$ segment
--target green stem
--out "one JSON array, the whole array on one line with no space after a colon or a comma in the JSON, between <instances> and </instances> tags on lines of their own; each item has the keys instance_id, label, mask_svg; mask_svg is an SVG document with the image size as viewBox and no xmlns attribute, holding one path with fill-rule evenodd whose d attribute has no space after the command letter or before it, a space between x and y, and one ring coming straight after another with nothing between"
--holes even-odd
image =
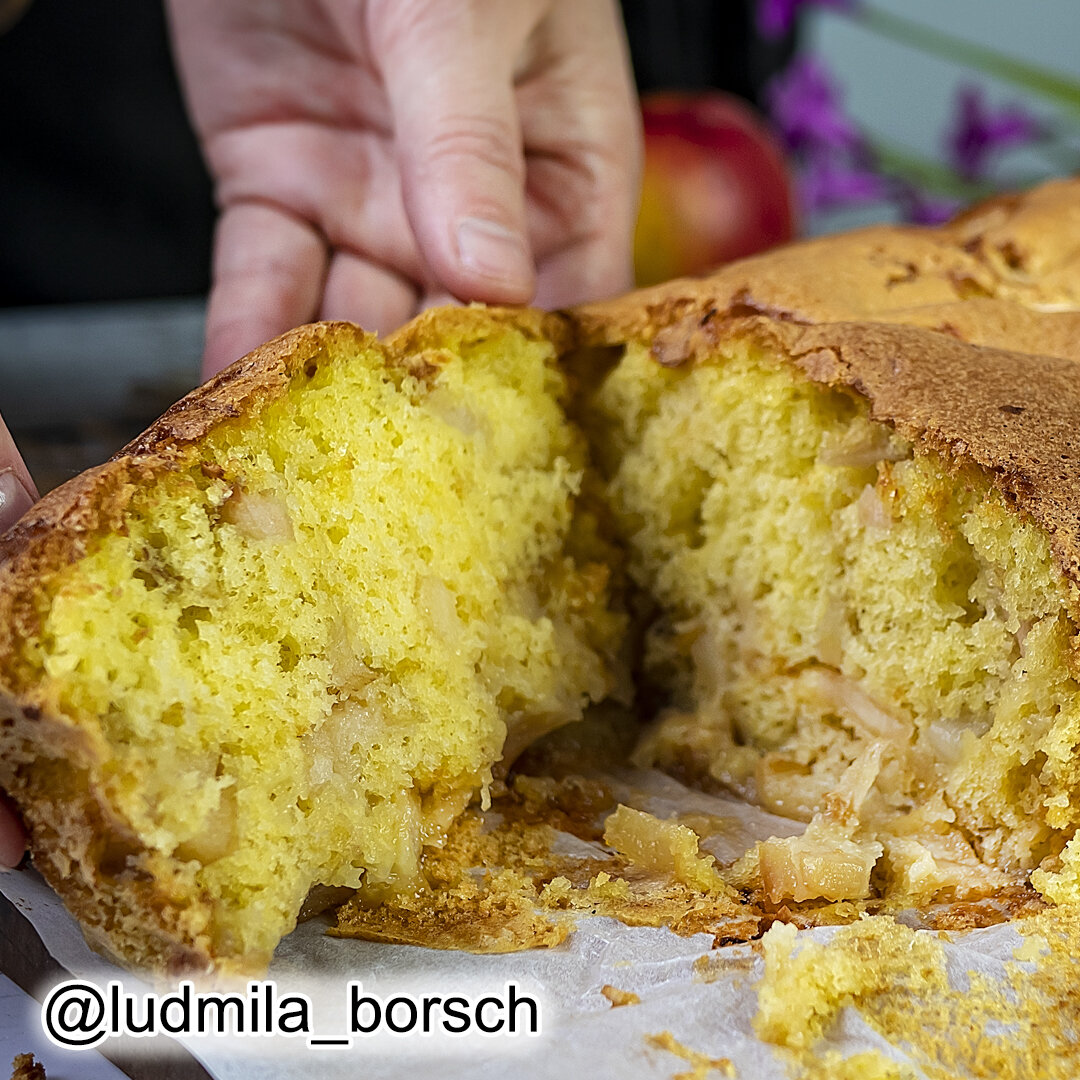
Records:
<instances>
[{"instance_id":1,"label":"green stem","mask_svg":"<svg viewBox=\"0 0 1080 1080\"><path fill-rule=\"evenodd\" d=\"M922 187L937 194L971 200L991 194L992 185L968 182L948 167L913 151L874 139L872 147L880 171L888 175L895 175L916 182Z\"/></svg>"},{"instance_id":2,"label":"green stem","mask_svg":"<svg viewBox=\"0 0 1080 1080\"><path fill-rule=\"evenodd\" d=\"M1039 65L1016 59L994 50L874 7L860 6L855 9L855 18L869 29L894 40L978 69L1048 98L1080 115L1080 81Z\"/></svg>"},{"instance_id":3,"label":"green stem","mask_svg":"<svg viewBox=\"0 0 1080 1080\"><path fill-rule=\"evenodd\" d=\"M959 199L969 203L991 196L999 191L1000 187L990 182L972 182L964 180L947 167L906 148L874 140L871 145L878 169L885 175L905 179L934 194ZM1018 189L1034 186L1045 179L1045 175L1011 177L1009 186Z\"/></svg>"}]
</instances>

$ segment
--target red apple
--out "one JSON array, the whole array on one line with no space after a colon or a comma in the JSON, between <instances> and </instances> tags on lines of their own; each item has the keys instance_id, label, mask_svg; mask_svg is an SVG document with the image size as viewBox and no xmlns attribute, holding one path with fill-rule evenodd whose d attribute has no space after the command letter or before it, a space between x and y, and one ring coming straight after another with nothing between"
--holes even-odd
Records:
<instances>
[{"instance_id":1,"label":"red apple","mask_svg":"<svg viewBox=\"0 0 1080 1080\"><path fill-rule=\"evenodd\" d=\"M792 185L782 150L762 118L744 101L721 92L685 93L667 92L648 96L642 100L645 146L642 200L635 235L635 271L639 285L653 284L676 276L700 274L720 264L789 241L796 231Z\"/></svg>"}]
</instances>

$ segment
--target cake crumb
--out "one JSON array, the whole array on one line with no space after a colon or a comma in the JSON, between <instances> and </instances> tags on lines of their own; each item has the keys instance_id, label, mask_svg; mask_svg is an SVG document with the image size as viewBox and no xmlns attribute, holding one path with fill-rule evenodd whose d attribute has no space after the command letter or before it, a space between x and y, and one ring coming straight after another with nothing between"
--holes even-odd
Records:
<instances>
[{"instance_id":1,"label":"cake crumb","mask_svg":"<svg viewBox=\"0 0 1080 1080\"><path fill-rule=\"evenodd\" d=\"M29 1053L23 1053L15 1056L13 1063L13 1069L10 1080L46 1080L46 1073L43 1065L35 1060L34 1056Z\"/></svg>"},{"instance_id":2,"label":"cake crumb","mask_svg":"<svg viewBox=\"0 0 1080 1080\"><path fill-rule=\"evenodd\" d=\"M811 1063L798 1074L798 1080L920 1080L920 1074L913 1069L888 1058L878 1051L872 1050L857 1053L849 1057L844 1057L836 1051L829 1051L819 1059Z\"/></svg>"},{"instance_id":3,"label":"cake crumb","mask_svg":"<svg viewBox=\"0 0 1080 1080\"><path fill-rule=\"evenodd\" d=\"M707 868L706 889L683 883L669 870L648 870L597 844L611 800L598 783L572 774L559 780L515 776L486 813L471 807L451 826L441 847L428 848L423 863L426 887L412 895L401 895L373 903L361 892L337 910L333 936L490 953L557 946L569 935L578 916L604 915L634 926L667 926L676 934L711 933L717 944L746 941L760 933L760 920L754 905L717 878L711 859L696 855L697 838L688 828L640 814L648 827L653 823L679 829L692 866ZM563 834L593 838L593 857L560 853L553 819Z\"/></svg>"},{"instance_id":4,"label":"cake crumb","mask_svg":"<svg viewBox=\"0 0 1080 1080\"><path fill-rule=\"evenodd\" d=\"M653 1048L671 1053L685 1061L691 1066L690 1070L674 1074L670 1080L707 1080L711 1072L719 1072L722 1076L731 1078L736 1076L734 1065L729 1058L715 1058L687 1047L677 1040L670 1031L664 1031L657 1034L650 1034L645 1037L646 1044Z\"/></svg>"},{"instance_id":5,"label":"cake crumb","mask_svg":"<svg viewBox=\"0 0 1080 1080\"><path fill-rule=\"evenodd\" d=\"M697 957L692 965L693 981L700 983L709 984L731 975L743 976L752 973L756 965L756 958L754 954L732 956L727 954L710 952Z\"/></svg>"},{"instance_id":6,"label":"cake crumb","mask_svg":"<svg viewBox=\"0 0 1080 1080\"><path fill-rule=\"evenodd\" d=\"M1037 962L1050 951L1050 945L1044 936L1037 934L1023 937L1022 945L1016 947L1013 952L1013 958L1019 962Z\"/></svg>"},{"instance_id":7,"label":"cake crumb","mask_svg":"<svg viewBox=\"0 0 1080 1080\"><path fill-rule=\"evenodd\" d=\"M885 916L870 917L838 930L827 944L797 940L795 927L777 923L763 938L766 971L758 986L758 1011L753 1025L760 1038L780 1048L800 1080L832 1080L844 1076L905 1080L916 1076L930 1080L954 1080L958 1075L980 1080L1073 1080L1080 1075L1080 1045L1074 1035L1080 1027L1080 996L1075 991L1080 952L1080 907L1051 909L1014 923L1024 940L998 978L971 969L955 986L948 976L945 945L935 934L912 929ZM831 1028L847 1006L856 1009L862 1021L910 1061L902 1065L883 1057L870 1062L842 1058L827 1044Z\"/></svg>"},{"instance_id":8,"label":"cake crumb","mask_svg":"<svg viewBox=\"0 0 1080 1080\"><path fill-rule=\"evenodd\" d=\"M624 1006L640 1004L640 997L635 993L619 989L609 984L605 984L601 989L601 994L610 1001L613 1008Z\"/></svg>"}]
</instances>

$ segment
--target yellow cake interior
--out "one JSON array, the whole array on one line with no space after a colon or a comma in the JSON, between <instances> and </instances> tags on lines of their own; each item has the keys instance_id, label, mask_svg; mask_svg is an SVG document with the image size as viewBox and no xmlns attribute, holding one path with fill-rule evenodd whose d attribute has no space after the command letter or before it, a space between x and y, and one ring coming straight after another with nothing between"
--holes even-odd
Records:
<instances>
[{"instance_id":1,"label":"yellow cake interior","mask_svg":"<svg viewBox=\"0 0 1080 1080\"><path fill-rule=\"evenodd\" d=\"M261 964L294 919L311 883L362 887L370 897L417 887L419 856L477 791L485 791L503 745L570 720L611 689L614 653L624 620L608 607L606 567L594 525L576 501L585 462L583 442L562 414L565 385L550 344L506 329L448 339L444 348L426 350L409 369L387 364L385 350L355 333L340 332L258 419L233 419L216 428L180 468L133 496L126 530L93 540L87 557L54 575L40 599L42 633L22 656L22 680L40 685L52 707L92 728L99 722L107 747L95 777L150 851L125 858L102 850L103 871L122 876L161 856L179 861L173 895L214 898L207 931L217 952Z\"/></svg>"},{"instance_id":2,"label":"yellow cake interior","mask_svg":"<svg viewBox=\"0 0 1080 1080\"><path fill-rule=\"evenodd\" d=\"M983 476L908 442L870 417L862 397L812 383L760 342L730 338L697 362L663 368L644 344L572 358L565 374L553 343L485 317L445 323L439 345L417 346L407 362L354 330L338 328L259 417L223 421L173 469L133 494L124 529L92 538L85 558L51 574L37 599L42 633L23 644L16 675L50 713L70 717L97 739L91 781L135 833L129 846L102 839L94 858L106 879L152 874L173 904L199 913L212 954L251 969L265 963L313 884L359 888L364 903L422 888L421 854L530 739L571 720L618 688L628 626L610 579L626 563L644 636L640 700L663 702L635 757L740 795L808 825L804 835L764 841L722 874L724 887L752 885L775 903L891 897L903 904L986 894L1029 875L1048 897L1080 896L1080 851L1062 850L1080 825L1078 634L1071 593L1044 532L1015 513Z\"/></svg>"},{"instance_id":3,"label":"yellow cake interior","mask_svg":"<svg viewBox=\"0 0 1080 1080\"><path fill-rule=\"evenodd\" d=\"M776 813L810 822L804 837L762 843L740 870L776 900L857 899L880 889L911 899L987 892L1042 863L1051 868L1080 820L1077 791L1080 708L1076 673L1077 626L1069 612L1068 588L1041 530L1019 518L980 475L950 467L937 454L913 448L889 428L869 420L867 403L853 394L815 385L759 345L733 340L699 363L661 369L644 345L631 344L591 396L589 424L636 583L651 594L662 612L647 631L645 674L670 702L638 750L638 762L659 764L741 793Z\"/></svg>"}]
</instances>

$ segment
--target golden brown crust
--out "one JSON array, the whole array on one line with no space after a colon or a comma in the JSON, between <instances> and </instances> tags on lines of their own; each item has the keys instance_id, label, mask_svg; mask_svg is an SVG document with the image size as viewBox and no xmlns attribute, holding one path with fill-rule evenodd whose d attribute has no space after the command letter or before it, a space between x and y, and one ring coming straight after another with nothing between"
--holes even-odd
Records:
<instances>
[{"instance_id":1,"label":"golden brown crust","mask_svg":"<svg viewBox=\"0 0 1080 1080\"><path fill-rule=\"evenodd\" d=\"M702 316L712 308L730 314L759 314L790 322L813 323L874 321L922 326L976 344L1080 358L1080 181L1057 180L1022 195L1006 196L981 204L942 228L879 226L798 243L726 266L706 278L677 280L610 301L576 307L573 316L585 339L596 344L613 344L630 339L649 341L657 330L683 317Z\"/></svg>"},{"instance_id":2,"label":"golden brown crust","mask_svg":"<svg viewBox=\"0 0 1080 1080\"><path fill-rule=\"evenodd\" d=\"M794 362L815 382L852 389L870 401L871 418L888 423L911 441L959 464L974 463L993 478L995 486L1048 532L1070 578L1080 583L1080 382L1074 362L1062 358L979 348L903 326L839 324L825 327L784 328L787 347Z\"/></svg>"},{"instance_id":3,"label":"golden brown crust","mask_svg":"<svg viewBox=\"0 0 1080 1080\"><path fill-rule=\"evenodd\" d=\"M1080 615L1080 371L1080 180L1056 181L1025 195L1004 197L975 208L942 230L879 227L793 246L726 267L706 279L678 281L572 311L582 346L612 346L635 340L649 343L656 362L669 367L704 360L722 340L750 334L794 362L812 381L853 391L869 400L872 418L889 423L918 446L938 451L950 462L981 468L1008 500L1047 531L1062 567L1074 585L1073 605ZM964 300L956 282L971 279L980 287ZM938 324L947 311L950 325Z\"/></svg>"},{"instance_id":4,"label":"golden brown crust","mask_svg":"<svg viewBox=\"0 0 1080 1080\"><path fill-rule=\"evenodd\" d=\"M817 384L848 389L869 401L871 418L889 424L919 448L937 452L953 465L978 467L1011 504L1025 513L1048 533L1063 570L1078 588L1073 604L1080 596L1080 380L1073 360L973 346L914 327L868 323L840 323L804 327L758 318L722 321L717 335L754 336L789 360Z\"/></svg>"},{"instance_id":5,"label":"golden brown crust","mask_svg":"<svg viewBox=\"0 0 1080 1080\"><path fill-rule=\"evenodd\" d=\"M87 938L98 950L120 954L129 966L171 975L259 968L269 957L222 957L215 954L209 932L211 898L194 894L175 862L144 848L131 826L109 803L95 779L97 766L109 755L97 723L73 721L28 680L21 666L21 643L39 631L38 605L54 572L82 557L92 537L121 528L134 492L197 460L200 440L222 424L254 414L283 395L295 377L314 374L328 356L328 347L344 345L378 349L387 368L400 367L421 377L425 374L422 350L438 342L483 338L499 327L515 327L531 337L566 334L562 320L537 312L472 308L426 313L383 345L351 323L323 323L300 327L260 347L184 398L106 464L84 473L47 495L0 540L0 788L11 796L27 824L34 863L82 925Z\"/></svg>"},{"instance_id":6,"label":"golden brown crust","mask_svg":"<svg viewBox=\"0 0 1080 1080\"><path fill-rule=\"evenodd\" d=\"M350 334L365 345L376 339L348 323L326 323L300 327L253 351L178 402L106 464L89 470L44 496L17 524L0 538L0 664L10 688L10 660L17 652L18 639L33 635L35 616L30 589L44 577L83 556L88 536L122 527L125 511L134 492L187 461L194 443L222 423L250 414L284 393L292 377L310 361L316 361L328 341Z\"/></svg>"},{"instance_id":7,"label":"golden brown crust","mask_svg":"<svg viewBox=\"0 0 1080 1080\"><path fill-rule=\"evenodd\" d=\"M570 327L562 316L530 308L488 308L481 305L471 305L467 307L433 308L422 313L388 337L384 344L393 354L403 357L415 356L427 349L444 347L449 343L458 344L481 339L500 327L512 328L530 340L545 340L552 343L557 353L565 351L571 340Z\"/></svg>"}]
</instances>

